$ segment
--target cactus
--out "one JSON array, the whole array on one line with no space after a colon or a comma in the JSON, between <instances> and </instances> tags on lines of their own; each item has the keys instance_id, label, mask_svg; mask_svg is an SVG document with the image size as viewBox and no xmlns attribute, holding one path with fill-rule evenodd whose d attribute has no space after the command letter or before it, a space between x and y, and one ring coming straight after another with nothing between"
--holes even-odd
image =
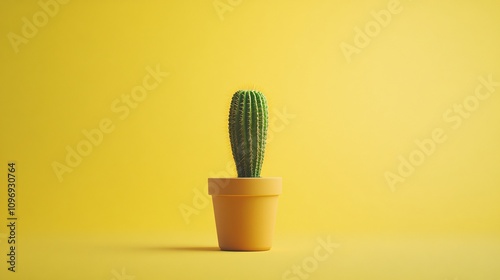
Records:
<instances>
[{"instance_id":1,"label":"cactus","mask_svg":"<svg viewBox=\"0 0 500 280\"><path fill-rule=\"evenodd\" d=\"M262 93L254 90L240 90L233 95L229 114L229 133L233 156L237 169L238 177L260 177L263 161L266 142L268 123L268 110L266 98Z\"/></svg>"}]
</instances>

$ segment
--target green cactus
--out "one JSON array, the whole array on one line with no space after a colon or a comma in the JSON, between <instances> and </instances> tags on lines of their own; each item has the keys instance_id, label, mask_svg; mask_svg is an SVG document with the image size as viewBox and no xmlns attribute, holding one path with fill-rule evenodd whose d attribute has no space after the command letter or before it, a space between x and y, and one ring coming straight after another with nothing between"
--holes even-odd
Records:
<instances>
[{"instance_id":1,"label":"green cactus","mask_svg":"<svg viewBox=\"0 0 500 280\"><path fill-rule=\"evenodd\" d=\"M266 142L268 123L268 110L266 98L261 92L253 90L240 90L233 95L229 114L229 133L233 157L235 161L237 169L238 177L260 177L263 161Z\"/></svg>"}]
</instances>

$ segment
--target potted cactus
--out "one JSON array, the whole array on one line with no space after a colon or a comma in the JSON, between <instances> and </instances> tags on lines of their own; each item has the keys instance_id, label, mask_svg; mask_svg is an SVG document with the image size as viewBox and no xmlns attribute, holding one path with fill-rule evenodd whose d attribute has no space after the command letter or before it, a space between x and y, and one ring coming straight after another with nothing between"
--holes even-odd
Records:
<instances>
[{"instance_id":1,"label":"potted cactus","mask_svg":"<svg viewBox=\"0 0 500 280\"><path fill-rule=\"evenodd\" d=\"M208 178L209 193L212 197L219 245L221 250L240 251L262 251L271 249L277 210L278 197L282 190L281 178L260 178L265 149L268 123L268 110L266 98L262 93L252 90L239 90L232 96L229 114L229 136L238 175L238 178Z\"/></svg>"}]
</instances>

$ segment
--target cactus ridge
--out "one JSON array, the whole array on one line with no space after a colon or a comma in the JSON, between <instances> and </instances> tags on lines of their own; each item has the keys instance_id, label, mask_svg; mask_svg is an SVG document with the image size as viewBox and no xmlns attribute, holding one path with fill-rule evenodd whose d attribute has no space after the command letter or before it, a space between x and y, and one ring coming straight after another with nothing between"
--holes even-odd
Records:
<instances>
[{"instance_id":1,"label":"cactus ridge","mask_svg":"<svg viewBox=\"0 0 500 280\"><path fill-rule=\"evenodd\" d=\"M260 177L264 156L268 124L268 110L266 98L261 92L253 90L239 90L232 97L229 115L229 133L233 157L235 161L238 177Z\"/></svg>"}]
</instances>

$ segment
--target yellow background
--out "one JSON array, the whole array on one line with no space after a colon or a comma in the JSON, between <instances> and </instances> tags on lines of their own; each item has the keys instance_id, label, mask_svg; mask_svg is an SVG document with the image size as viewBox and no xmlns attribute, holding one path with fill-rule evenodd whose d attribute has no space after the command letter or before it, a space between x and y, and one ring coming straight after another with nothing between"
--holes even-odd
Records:
<instances>
[{"instance_id":1,"label":"yellow background","mask_svg":"<svg viewBox=\"0 0 500 280\"><path fill-rule=\"evenodd\" d=\"M102 264L87 271L86 279L111 279L110 269L125 266L139 279L180 279L200 269L198 277L220 276L218 270L233 261L257 266L265 264L256 274L275 269L275 274L259 274L262 279L280 278L282 272L314 250L316 237L337 235L342 248L347 249L352 236L368 236L373 249L358 239L356 255L381 262L380 255L405 243L405 236L442 236L442 255L432 255L438 259L456 258L434 272L432 279L485 279L478 276L500 277L500 270L479 263L499 257L498 251L478 250L469 256L476 264L474 275L462 263L460 250L445 250L449 240L464 235L484 243L484 248L498 248L483 240L500 241L500 86L455 130L442 116L454 104L462 103L480 84L478 78L491 75L494 81L500 81L500 6L497 1L400 1L401 13L392 14L390 22L373 36L367 46L352 54L350 63L340 48L342 42L355 46L356 27L363 28L374 19L370 12L385 9L392 1L218 1L231 8L219 14L211 1L69 1L24 44L19 45L17 54L7 35L11 32L21 35L24 17L33 22L33 15L42 10L37 1L2 1L0 5L0 173L4 179L9 160L18 163L19 274L7 273L8 279L58 279L68 274L51 267L48 260L85 259L75 271L89 263ZM226 127L230 97L238 89L258 89L266 95L270 106L272 140L268 142L262 176L283 176L284 194L280 198L275 248L269 253L288 258L283 264L272 266L273 255L263 255L263 259L247 260L243 254L215 261L207 275L201 268L194 268L187 254L201 262L207 261L198 251L188 246L217 246L211 202L206 195L207 177L225 175L235 176ZM169 256L161 262L150 261L151 268L141 268L146 259L129 259L116 252L95 259L93 250L76 253L61 244L69 237L72 244L94 244L93 240L122 240L123 236L134 236L135 240L181 245L188 249L164 252ZM447 137L414 173L391 190L383 174L397 171L399 154L406 158L417 148L415 141L431 137L432 130L442 128ZM67 145L74 148L85 139L82 130L97 129L103 119L110 119L115 127L72 172L64 174L61 183L54 172L53 162L65 163ZM142 84L148 67L157 68L170 74L123 121L111 105L123 95L129 95L134 87ZM337 275L338 279L363 279L356 270L357 259L352 251L352 263L327 270L326 265L310 278ZM363 263L374 279L391 279L391 269L378 270L366 260ZM6 180L0 193L0 220L3 225L6 217ZM400 268L400 277L424 279L405 272L416 268L411 265L413 254L408 254L408 262ZM409 243L416 260L427 259L419 243ZM151 264L158 262L177 268L175 274L162 273ZM0 228L0 253L7 252L5 225ZM185 206L197 210L190 216L188 224L179 210ZM251 277L236 265L232 270L241 277ZM387 253L389 261L405 263L395 254ZM1 257L0 276L6 272L6 265Z\"/></svg>"}]
</instances>

